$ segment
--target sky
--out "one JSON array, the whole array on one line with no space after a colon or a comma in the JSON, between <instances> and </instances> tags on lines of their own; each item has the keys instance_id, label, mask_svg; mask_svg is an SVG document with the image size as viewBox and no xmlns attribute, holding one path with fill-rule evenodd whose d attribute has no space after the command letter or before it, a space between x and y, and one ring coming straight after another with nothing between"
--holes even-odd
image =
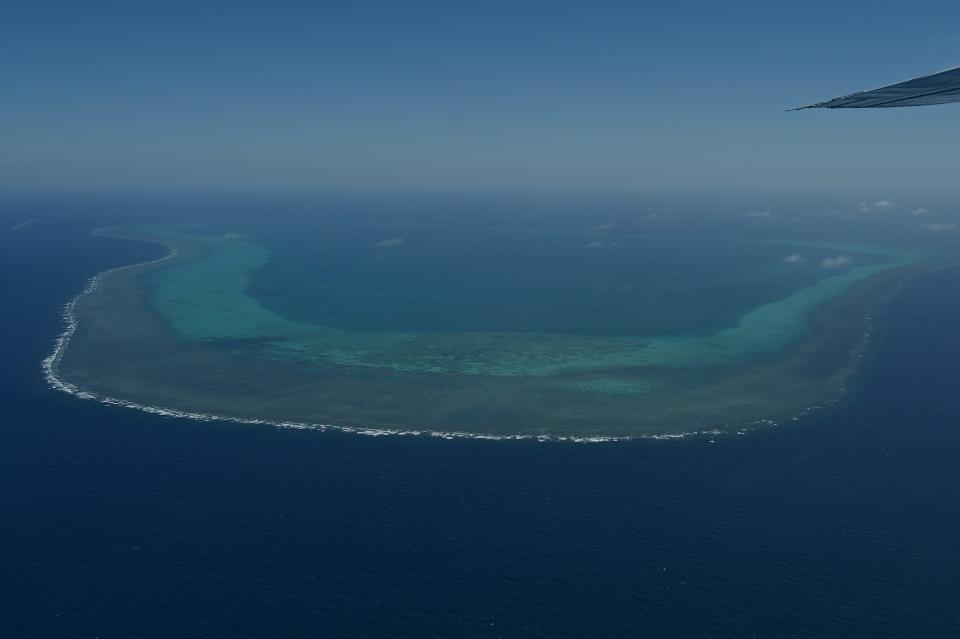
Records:
<instances>
[{"instance_id":1,"label":"sky","mask_svg":"<svg viewBox=\"0 0 960 639\"><path fill-rule=\"evenodd\" d=\"M953 2L662 2L311 2L10 2L0 9L0 188L464 189L621 191L639 189L956 189L956 150L960 144L960 105L898 109L785 112L788 108L960 65L960 4Z\"/></svg>"}]
</instances>

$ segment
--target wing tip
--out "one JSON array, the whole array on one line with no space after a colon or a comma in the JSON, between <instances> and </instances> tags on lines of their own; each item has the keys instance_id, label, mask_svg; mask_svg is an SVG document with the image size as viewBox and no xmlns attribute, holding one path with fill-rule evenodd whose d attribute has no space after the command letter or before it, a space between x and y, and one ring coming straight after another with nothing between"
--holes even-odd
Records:
<instances>
[{"instance_id":1,"label":"wing tip","mask_svg":"<svg viewBox=\"0 0 960 639\"><path fill-rule=\"evenodd\" d=\"M892 106L923 106L960 101L960 65L951 68L865 91L860 91L825 101L786 110L795 111L813 108L838 109L853 108L874 108ZM958 91L958 99L939 102L909 102L920 98ZM928 80L936 77L939 83L920 88L910 85L920 80ZM877 93L892 90L896 92L890 96L883 96L878 103ZM906 104L896 104L906 102Z\"/></svg>"}]
</instances>

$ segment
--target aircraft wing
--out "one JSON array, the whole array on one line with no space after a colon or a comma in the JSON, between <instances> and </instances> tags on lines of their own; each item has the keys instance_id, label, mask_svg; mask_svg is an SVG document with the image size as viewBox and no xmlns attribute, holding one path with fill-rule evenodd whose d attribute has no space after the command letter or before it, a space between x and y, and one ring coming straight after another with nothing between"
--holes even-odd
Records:
<instances>
[{"instance_id":1,"label":"aircraft wing","mask_svg":"<svg viewBox=\"0 0 960 639\"><path fill-rule=\"evenodd\" d=\"M812 108L879 108L933 105L960 101L960 67L950 69L871 90L863 91L790 110L796 110Z\"/></svg>"}]
</instances>

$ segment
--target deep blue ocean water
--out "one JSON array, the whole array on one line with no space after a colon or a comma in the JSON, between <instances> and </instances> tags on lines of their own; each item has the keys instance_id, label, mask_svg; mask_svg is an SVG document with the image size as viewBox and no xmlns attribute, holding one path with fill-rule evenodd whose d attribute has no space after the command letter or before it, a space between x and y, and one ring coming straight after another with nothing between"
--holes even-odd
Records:
<instances>
[{"instance_id":1,"label":"deep blue ocean water","mask_svg":"<svg viewBox=\"0 0 960 639\"><path fill-rule=\"evenodd\" d=\"M46 388L38 366L60 329L59 308L96 271L151 256L156 248L88 236L100 219L39 216L38 222L0 239L0 637L844 637L951 637L960 635L960 400L957 363L960 359L960 268L912 280L885 317L881 347L857 397L843 408L788 427L726 439L589 445L378 438L175 420L82 401Z\"/></svg>"}]
</instances>

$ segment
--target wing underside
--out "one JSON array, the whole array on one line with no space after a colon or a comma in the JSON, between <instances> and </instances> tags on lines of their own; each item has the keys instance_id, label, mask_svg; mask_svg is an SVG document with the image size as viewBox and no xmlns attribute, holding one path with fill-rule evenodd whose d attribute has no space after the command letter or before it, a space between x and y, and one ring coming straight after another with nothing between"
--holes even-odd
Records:
<instances>
[{"instance_id":1,"label":"wing underside","mask_svg":"<svg viewBox=\"0 0 960 639\"><path fill-rule=\"evenodd\" d=\"M792 110L812 108L879 108L934 105L960 101L960 66L948 70L935 73L875 89L864 91L801 107Z\"/></svg>"}]
</instances>

